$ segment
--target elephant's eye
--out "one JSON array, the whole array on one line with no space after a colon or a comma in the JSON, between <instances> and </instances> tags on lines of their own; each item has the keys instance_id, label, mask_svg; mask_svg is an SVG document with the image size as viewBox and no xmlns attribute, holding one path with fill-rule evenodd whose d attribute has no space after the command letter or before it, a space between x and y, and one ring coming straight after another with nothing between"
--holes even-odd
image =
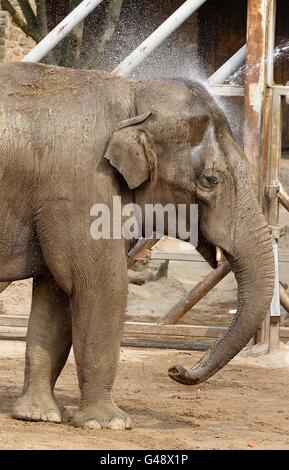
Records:
<instances>
[{"instance_id":1,"label":"elephant's eye","mask_svg":"<svg viewBox=\"0 0 289 470\"><path fill-rule=\"evenodd\" d=\"M210 170L211 171L204 171L200 174L198 178L197 185L202 189L213 189L219 183L218 178L218 177L215 173Z\"/></svg>"}]
</instances>

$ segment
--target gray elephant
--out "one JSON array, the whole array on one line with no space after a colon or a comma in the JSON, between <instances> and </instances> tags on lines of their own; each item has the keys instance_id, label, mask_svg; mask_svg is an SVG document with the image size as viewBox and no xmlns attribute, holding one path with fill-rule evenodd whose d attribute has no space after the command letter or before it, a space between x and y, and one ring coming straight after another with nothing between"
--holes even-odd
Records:
<instances>
[{"instance_id":1,"label":"gray elephant","mask_svg":"<svg viewBox=\"0 0 289 470\"><path fill-rule=\"evenodd\" d=\"M90 209L96 202L111 206L114 196L121 196L124 203L133 202L142 207L147 203L199 205L200 221L198 249L211 265L215 267L216 247L221 247L232 264L239 288L238 311L230 327L195 366L189 370L177 365L170 368L169 375L180 383L195 384L204 381L220 369L244 347L258 328L269 307L273 291L274 271L270 233L250 185L246 158L232 137L228 123L213 99L200 84L176 80L157 80L133 81L96 71L72 70L42 64L0 64L1 100L0 273L0 281L5 282L34 277L32 309L28 327L24 389L14 408L13 417L24 420L61 422L61 409L54 399L53 388L73 345L81 393L80 406L73 419L75 425L98 429L102 428L123 429L132 427L130 419L112 400L112 388L117 368L127 295L127 251L132 244L122 239L93 239L90 232L91 222Z\"/></svg>"}]
</instances>

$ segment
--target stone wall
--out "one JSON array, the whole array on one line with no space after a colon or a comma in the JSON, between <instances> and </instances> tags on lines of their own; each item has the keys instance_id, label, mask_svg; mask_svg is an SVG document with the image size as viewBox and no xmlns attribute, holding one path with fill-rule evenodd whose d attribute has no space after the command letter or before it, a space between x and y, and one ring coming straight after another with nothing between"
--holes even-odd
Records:
<instances>
[{"instance_id":1,"label":"stone wall","mask_svg":"<svg viewBox=\"0 0 289 470\"><path fill-rule=\"evenodd\" d=\"M18 27L13 24L8 13L4 11L0 10L0 61L20 61L23 56L32 49L35 43L31 38L26 36ZM19 9L17 1L12 1L13 6Z\"/></svg>"}]
</instances>

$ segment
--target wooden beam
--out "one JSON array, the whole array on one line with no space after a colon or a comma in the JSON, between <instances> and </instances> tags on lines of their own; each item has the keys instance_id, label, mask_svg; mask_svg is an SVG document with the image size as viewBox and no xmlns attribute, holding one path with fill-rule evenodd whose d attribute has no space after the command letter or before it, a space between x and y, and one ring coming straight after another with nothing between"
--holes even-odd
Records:
<instances>
[{"instance_id":1,"label":"wooden beam","mask_svg":"<svg viewBox=\"0 0 289 470\"><path fill-rule=\"evenodd\" d=\"M289 313L289 294L287 290L283 287L281 283L280 283L279 287L280 291L280 302L283 308Z\"/></svg>"},{"instance_id":2,"label":"wooden beam","mask_svg":"<svg viewBox=\"0 0 289 470\"><path fill-rule=\"evenodd\" d=\"M5 315L0 315L0 326L3 327L16 327L14 328L20 327L20 328L29 326L28 325L29 316L25 316Z\"/></svg>"},{"instance_id":3,"label":"wooden beam","mask_svg":"<svg viewBox=\"0 0 289 470\"><path fill-rule=\"evenodd\" d=\"M170 343L183 342L193 342L194 338L213 340L223 335L227 328L223 326L206 326L184 325L162 325L154 323L134 322L125 322L124 329L123 341L127 342L135 339L139 342L150 342L165 341ZM28 317L24 316L20 316L0 315L0 339L25 339L27 330ZM280 332L280 336L285 339L289 338L289 327L281 327Z\"/></svg>"},{"instance_id":4,"label":"wooden beam","mask_svg":"<svg viewBox=\"0 0 289 470\"><path fill-rule=\"evenodd\" d=\"M289 196L288 194L283 187L283 186L279 181L279 186L278 197L279 201L286 210L289 211Z\"/></svg>"},{"instance_id":5,"label":"wooden beam","mask_svg":"<svg viewBox=\"0 0 289 470\"><path fill-rule=\"evenodd\" d=\"M228 260L219 264L217 268L213 270L202 280L187 294L165 315L160 319L158 323L159 325L163 324L170 325L177 323L183 316L213 288L231 271L231 266Z\"/></svg>"},{"instance_id":6,"label":"wooden beam","mask_svg":"<svg viewBox=\"0 0 289 470\"><path fill-rule=\"evenodd\" d=\"M146 250L149 250L160 240L155 238L149 239L142 238L140 239L139 239L135 246L132 248L128 254L127 259L127 265L128 269L132 267L138 259L143 258L141 259L149 257L149 252Z\"/></svg>"},{"instance_id":7,"label":"wooden beam","mask_svg":"<svg viewBox=\"0 0 289 470\"><path fill-rule=\"evenodd\" d=\"M221 327L214 327L182 325L172 325L168 326L155 323L139 322L125 322L124 327L124 333L129 334L141 334L160 335L183 336L189 336L194 331L194 336L204 336L216 338L227 328ZM0 327L5 331L6 327L8 332L10 328L15 328L15 330L19 328L23 329L27 328L29 317L25 316L0 315Z\"/></svg>"}]
</instances>

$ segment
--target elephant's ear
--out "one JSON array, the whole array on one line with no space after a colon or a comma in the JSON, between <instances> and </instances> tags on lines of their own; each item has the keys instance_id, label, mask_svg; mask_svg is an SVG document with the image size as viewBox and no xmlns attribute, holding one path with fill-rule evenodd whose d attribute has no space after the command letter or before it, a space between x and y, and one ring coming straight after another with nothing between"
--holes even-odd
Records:
<instances>
[{"instance_id":1,"label":"elephant's ear","mask_svg":"<svg viewBox=\"0 0 289 470\"><path fill-rule=\"evenodd\" d=\"M124 121L118 125L117 129L113 133L104 157L109 160L112 165L119 171L126 181L130 189L134 189L150 178L153 183L155 183L157 174L157 158L153 148L153 143L147 131L135 126L137 124L142 123L150 116L151 112L148 112Z\"/></svg>"}]
</instances>

